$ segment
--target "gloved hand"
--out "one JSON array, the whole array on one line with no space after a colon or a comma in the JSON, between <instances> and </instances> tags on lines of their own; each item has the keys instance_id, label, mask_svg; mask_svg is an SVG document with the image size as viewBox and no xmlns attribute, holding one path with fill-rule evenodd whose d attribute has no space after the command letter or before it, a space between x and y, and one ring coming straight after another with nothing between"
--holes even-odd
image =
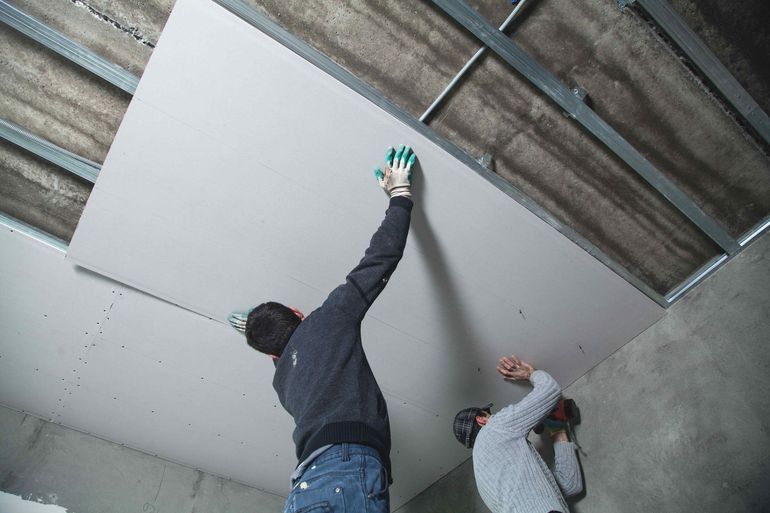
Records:
<instances>
[{"instance_id":1,"label":"gloved hand","mask_svg":"<svg viewBox=\"0 0 770 513\"><path fill-rule=\"evenodd\" d=\"M558 433L567 431L567 426L568 418L565 407L565 401L562 397L558 402L557 406L543 421L544 430L548 436L552 437Z\"/></svg>"},{"instance_id":2,"label":"gloved hand","mask_svg":"<svg viewBox=\"0 0 770 513\"><path fill-rule=\"evenodd\" d=\"M566 432L567 428L566 422L553 419L549 417L543 420L543 425L545 433L550 437L552 437L561 432Z\"/></svg>"},{"instance_id":3,"label":"gloved hand","mask_svg":"<svg viewBox=\"0 0 770 513\"><path fill-rule=\"evenodd\" d=\"M385 160L385 172L378 167L374 173L380 185L391 198L398 196L405 196L411 198L411 169L415 162L416 156L412 151L410 147L402 144L395 151L391 146L387 150Z\"/></svg>"},{"instance_id":4,"label":"gloved hand","mask_svg":"<svg viewBox=\"0 0 770 513\"><path fill-rule=\"evenodd\" d=\"M245 334L246 326L247 319L250 311L246 311L244 312L233 312L228 316L228 320L231 326L238 331L243 334Z\"/></svg>"}]
</instances>

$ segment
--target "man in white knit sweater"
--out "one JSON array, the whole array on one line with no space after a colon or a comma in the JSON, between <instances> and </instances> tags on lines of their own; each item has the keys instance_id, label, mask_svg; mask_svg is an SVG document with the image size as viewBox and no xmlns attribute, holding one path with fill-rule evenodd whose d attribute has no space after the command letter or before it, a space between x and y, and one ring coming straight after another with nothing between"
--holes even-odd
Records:
<instances>
[{"instance_id":1,"label":"man in white knit sweater","mask_svg":"<svg viewBox=\"0 0 770 513\"><path fill-rule=\"evenodd\" d=\"M583 484L574 444L569 441L564 425L547 418L557 405L561 396L561 387L549 374L541 370L534 370L532 366L513 355L500 359L497 369L507 381L529 380L535 388L518 403L509 405L491 416L490 405L483 408L467 408L459 412L455 418L454 429L455 435L466 447L473 448L473 463L478 492L492 513L569 513L564 497L581 493ZM545 420L546 433L551 435L554 444L555 462L552 473L527 438L529 431Z\"/></svg>"}]
</instances>

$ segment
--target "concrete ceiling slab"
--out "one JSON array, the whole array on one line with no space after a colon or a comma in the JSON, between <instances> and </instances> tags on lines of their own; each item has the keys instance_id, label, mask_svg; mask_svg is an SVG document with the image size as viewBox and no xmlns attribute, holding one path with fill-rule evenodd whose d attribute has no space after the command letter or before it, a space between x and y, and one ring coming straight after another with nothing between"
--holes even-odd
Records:
<instances>
[{"instance_id":1,"label":"concrete ceiling slab","mask_svg":"<svg viewBox=\"0 0 770 513\"><path fill-rule=\"evenodd\" d=\"M129 20L114 10L122 11L122 2L108 1L112 10L96 1L41 2L34 0L13 0L13 6L89 49L98 55L123 68L136 76L140 76L151 54L163 25L173 4L173 0L164 6L145 1L134 3L133 7L136 11ZM157 28L148 30L142 27L155 27L158 23ZM151 19L157 21L150 23Z\"/></svg>"},{"instance_id":2,"label":"concrete ceiling slab","mask_svg":"<svg viewBox=\"0 0 770 513\"><path fill-rule=\"evenodd\" d=\"M513 38L568 83L582 81L593 97L594 107L735 236L767 214L767 158L757 151L662 41L628 8L622 14L613 0L574 5L550 0L530 0L519 21L513 24ZM494 170L660 293L667 292L719 252L713 244L589 136L560 117L560 112L494 58L488 58L469 77L430 123L434 128L473 156L492 152ZM360 77L417 117L479 45L473 38L429 2L319 2L244 0ZM128 100L114 101L112 88L93 78L96 88L80 83L83 73L21 37L8 36L9 82L0 82L0 88L10 93L2 115L59 145L100 162L104 156ZM33 0L19 0L15 4L76 40L139 74L166 20L174 0L94 0L45 6ZM767 33L759 28L726 42L724 30L737 19L759 19L765 7L755 0L719 6L721 25L710 9L682 0L673 2L746 86L762 98L762 48L766 47ZM508 15L510 3L488 0L475 0L468 2L496 24ZM41 228L57 231L62 228L33 213L25 217ZM3 191L9 203L23 204L22 190ZM43 189L26 194L39 203L57 192ZM69 225L77 223L77 213L65 213Z\"/></svg>"},{"instance_id":3,"label":"concrete ceiling slab","mask_svg":"<svg viewBox=\"0 0 770 513\"><path fill-rule=\"evenodd\" d=\"M512 39L568 85L588 89L590 105L706 211L737 237L770 214L770 162L665 45L629 10L621 12L614 2L569 3L546 0L532 0L510 30ZM471 154L492 153L496 171L659 292L665 293L721 251L711 241L618 159L556 108L512 69L491 55L481 62L429 122L431 126ZM474 2L491 19L501 19L510 8L499 3Z\"/></svg>"},{"instance_id":4,"label":"concrete ceiling slab","mask_svg":"<svg viewBox=\"0 0 770 513\"><path fill-rule=\"evenodd\" d=\"M41 159L5 141L0 141L0 191L0 211L34 226L45 227L45 231L63 240L67 240L71 238L91 190L92 184Z\"/></svg>"},{"instance_id":5,"label":"concrete ceiling slab","mask_svg":"<svg viewBox=\"0 0 770 513\"><path fill-rule=\"evenodd\" d=\"M770 46L770 26L767 22L770 17L770 5L764 0L737 0L729 3L716 0L671 0L671 4L687 23L704 41L720 60L758 103L765 112L770 112L770 68L767 63Z\"/></svg>"},{"instance_id":6,"label":"concrete ceiling slab","mask_svg":"<svg viewBox=\"0 0 770 513\"><path fill-rule=\"evenodd\" d=\"M511 37L540 62L547 62L550 70L567 84L581 86L589 92L592 107L659 168L669 176L709 214L724 225L735 238L770 214L770 161L720 106L702 84L697 81L667 46L660 44L655 33L631 10L608 9L602 4L575 4L542 0L536 0L536 4Z\"/></svg>"},{"instance_id":7,"label":"concrete ceiling slab","mask_svg":"<svg viewBox=\"0 0 770 513\"><path fill-rule=\"evenodd\" d=\"M0 32L0 65L4 71L0 75L0 89L3 93L3 100L0 104L0 117L15 123L36 134L83 157L98 162L103 160L112 141L113 136L127 107L130 96L63 58L50 52L41 45L32 42L26 37L2 24Z\"/></svg>"}]
</instances>

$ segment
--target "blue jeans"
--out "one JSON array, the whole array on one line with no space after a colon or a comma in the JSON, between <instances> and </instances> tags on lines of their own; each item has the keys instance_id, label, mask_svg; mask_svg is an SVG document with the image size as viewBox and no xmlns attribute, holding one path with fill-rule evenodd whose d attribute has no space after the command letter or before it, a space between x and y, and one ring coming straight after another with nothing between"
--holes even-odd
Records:
<instances>
[{"instance_id":1,"label":"blue jeans","mask_svg":"<svg viewBox=\"0 0 770 513\"><path fill-rule=\"evenodd\" d=\"M332 446L312 462L300 478L295 481L286 502L284 513L389 513L388 475L375 449L363 445L343 443Z\"/></svg>"}]
</instances>

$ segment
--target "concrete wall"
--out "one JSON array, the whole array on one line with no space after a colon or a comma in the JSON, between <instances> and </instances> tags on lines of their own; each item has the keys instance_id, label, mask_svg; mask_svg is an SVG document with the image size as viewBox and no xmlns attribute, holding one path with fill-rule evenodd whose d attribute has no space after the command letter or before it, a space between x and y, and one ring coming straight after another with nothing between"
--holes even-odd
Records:
<instances>
[{"instance_id":1,"label":"concrete wall","mask_svg":"<svg viewBox=\"0 0 770 513\"><path fill-rule=\"evenodd\" d=\"M147 513L210 512L227 512L272 513L282 511L284 498L160 459L116 444L5 408L0 406L0 490L33 501L58 504L72 513L141 512Z\"/></svg>"},{"instance_id":2,"label":"concrete wall","mask_svg":"<svg viewBox=\"0 0 770 513\"><path fill-rule=\"evenodd\" d=\"M586 484L585 495L573 503L574 513L723 512L770 512L770 434L767 429L770 424L770 351L770 236L765 236L669 310L667 316L568 388L564 394L575 399L581 408L583 423L576 433L586 455L581 458ZM398 513L481 512L487 511L474 489L472 464L469 460L400 509Z\"/></svg>"}]
</instances>

